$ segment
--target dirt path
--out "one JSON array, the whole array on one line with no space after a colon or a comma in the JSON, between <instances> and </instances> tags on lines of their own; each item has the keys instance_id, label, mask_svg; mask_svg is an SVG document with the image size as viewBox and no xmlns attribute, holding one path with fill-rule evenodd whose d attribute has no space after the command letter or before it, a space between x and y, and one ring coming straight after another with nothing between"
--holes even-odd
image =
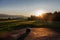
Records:
<instances>
[{"instance_id":1,"label":"dirt path","mask_svg":"<svg viewBox=\"0 0 60 40\"><path fill-rule=\"evenodd\" d=\"M60 34L59 34L56 32L48 28L30 28L31 32L29 33L25 39L26 40L60 40ZM10 37L9 35L10 38L8 38L12 40L11 38L13 38L15 40L24 33L25 33L26 29L22 29L20 30L16 30L9 33Z\"/></svg>"},{"instance_id":2,"label":"dirt path","mask_svg":"<svg viewBox=\"0 0 60 40\"><path fill-rule=\"evenodd\" d=\"M59 37L58 33L55 32L50 29L46 28L31 28L31 32L30 33L26 38L25 40L55 40L53 39L57 40L59 39L60 40L60 35ZM55 38L53 38L53 37L54 37Z\"/></svg>"}]
</instances>

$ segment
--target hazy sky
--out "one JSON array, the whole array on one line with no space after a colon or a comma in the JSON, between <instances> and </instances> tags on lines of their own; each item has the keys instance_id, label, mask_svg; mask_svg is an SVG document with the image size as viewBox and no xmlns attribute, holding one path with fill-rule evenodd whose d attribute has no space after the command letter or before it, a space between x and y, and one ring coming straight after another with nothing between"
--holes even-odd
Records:
<instances>
[{"instance_id":1,"label":"hazy sky","mask_svg":"<svg viewBox=\"0 0 60 40\"><path fill-rule=\"evenodd\" d=\"M36 10L44 10L48 12L60 11L60 0L0 0L0 13L13 15L23 15L28 16L34 14L35 11L36 13Z\"/></svg>"}]
</instances>

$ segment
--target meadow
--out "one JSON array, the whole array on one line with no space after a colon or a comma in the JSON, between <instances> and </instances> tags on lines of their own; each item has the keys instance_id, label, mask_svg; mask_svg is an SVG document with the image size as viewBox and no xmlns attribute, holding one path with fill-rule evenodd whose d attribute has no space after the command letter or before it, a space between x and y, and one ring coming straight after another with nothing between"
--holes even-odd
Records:
<instances>
[{"instance_id":1,"label":"meadow","mask_svg":"<svg viewBox=\"0 0 60 40\"><path fill-rule=\"evenodd\" d=\"M4 32L8 31L9 32L13 30L19 30L19 29L28 27L35 28L42 28L40 27L45 28L56 28L56 29L60 28L60 22L55 22L51 23L47 22L48 23L44 22L35 20L31 21L26 21L14 20L6 20L4 21L0 21L0 32Z\"/></svg>"}]
</instances>

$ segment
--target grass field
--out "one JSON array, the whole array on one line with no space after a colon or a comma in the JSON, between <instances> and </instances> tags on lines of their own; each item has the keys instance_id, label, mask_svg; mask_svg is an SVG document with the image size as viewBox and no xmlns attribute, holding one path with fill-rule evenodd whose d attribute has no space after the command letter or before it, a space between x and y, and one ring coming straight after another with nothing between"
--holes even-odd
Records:
<instances>
[{"instance_id":1,"label":"grass field","mask_svg":"<svg viewBox=\"0 0 60 40\"><path fill-rule=\"evenodd\" d=\"M19 20L6 20L6 21L2 21L0 22L0 38L1 38L5 40L6 39L7 40L9 38L9 40L15 39L14 40L16 39L27 30L25 29L26 27L32 27L30 28L31 31L29 34L26 38L25 40L28 40L29 39L29 40L35 40L35 39L38 40L40 38L41 39L41 36L43 36L42 38L44 39L45 38L47 37L47 38L54 39L55 37L59 37L55 39L57 39L60 38L60 37L57 36L54 36L54 35L58 35L59 33L58 32L60 32L60 22L46 23L46 22L36 21L34 20L34 21L19 21ZM52 30L52 28L57 30L57 31L56 33L55 30ZM50 38L50 37L54 37L54 38ZM14 35L16 35L15 37ZM52 34L53 36L51 36ZM42 35L45 35L45 36ZM59 31L58 30L59 29ZM51 33L53 33L51 34ZM47 35L47 36L46 35ZM50 36L49 35L50 35ZM46 37L45 37L46 36ZM32 39L31 39L32 38Z\"/></svg>"},{"instance_id":2,"label":"grass field","mask_svg":"<svg viewBox=\"0 0 60 40\"><path fill-rule=\"evenodd\" d=\"M0 32L7 31L17 30L22 28L29 27L33 27L31 28L35 27L37 28L40 27L38 28L42 27L53 28L59 28L60 26L60 22L48 23L43 22L39 21L25 21L13 20L7 20L5 21L1 21L0 24Z\"/></svg>"}]
</instances>

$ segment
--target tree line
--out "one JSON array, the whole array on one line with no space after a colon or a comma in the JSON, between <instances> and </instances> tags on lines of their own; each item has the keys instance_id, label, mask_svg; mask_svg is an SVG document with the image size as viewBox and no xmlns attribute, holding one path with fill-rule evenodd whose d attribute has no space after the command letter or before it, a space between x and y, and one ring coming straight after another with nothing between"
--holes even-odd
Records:
<instances>
[{"instance_id":1,"label":"tree line","mask_svg":"<svg viewBox=\"0 0 60 40\"><path fill-rule=\"evenodd\" d=\"M60 11L56 11L52 13L51 12L47 13L45 13L42 15L43 17L42 19L40 15L39 17L32 15L29 17L28 16L28 20L39 20L43 19L43 20L47 21L51 21L55 22L56 21L60 21Z\"/></svg>"}]
</instances>

